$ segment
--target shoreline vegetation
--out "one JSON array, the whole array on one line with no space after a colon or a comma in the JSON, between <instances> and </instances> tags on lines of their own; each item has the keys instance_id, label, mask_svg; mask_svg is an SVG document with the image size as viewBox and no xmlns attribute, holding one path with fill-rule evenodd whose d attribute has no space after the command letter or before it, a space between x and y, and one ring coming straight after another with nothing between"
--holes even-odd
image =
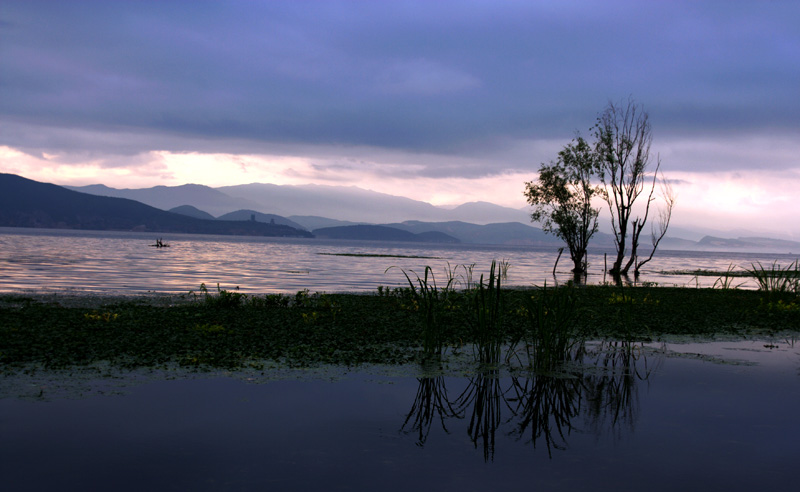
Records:
<instances>
[{"instance_id":1,"label":"shoreline vegetation","mask_svg":"<svg viewBox=\"0 0 800 492\"><path fill-rule=\"evenodd\" d=\"M521 289L503 287L503 262L493 266L486 277L473 278L472 266L457 266L439 284L429 268L421 276L406 271L407 288L379 288L372 294L298 292L294 294L246 294L201 285L199 290L184 294L133 296L94 296L0 292L0 372L5 374L41 370L58 370L104 364L126 370L179 366L191 370L263 370L268 367L312 367L326 364L349 367L371 364L396 365L415 363L444 367L452 357L469 356L476 366L518 368L550 373L575 358L586 340L611 340L631 344L664 340L670 337L768 337L800 334L800 278L797 261L787 268L753 266L760 290L737 289L731 271L723 273L714 288L605 285L568 285Z\"/></svg>"}]
</instances>

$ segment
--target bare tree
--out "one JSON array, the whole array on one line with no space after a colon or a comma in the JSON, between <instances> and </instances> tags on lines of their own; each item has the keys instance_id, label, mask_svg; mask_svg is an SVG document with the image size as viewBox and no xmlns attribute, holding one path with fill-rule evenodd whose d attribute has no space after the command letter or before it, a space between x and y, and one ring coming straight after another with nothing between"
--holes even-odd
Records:
<instances>
[{"instance_id":1,"label":"bare tree","mask_svg":"<svg viewBox=\"0 0 800 492\"><path fill-rule=\"evenodd\" d=\"M669 182L665 180L662 175L661 179L662 189L662 196L665 202L665 207L659 211L658 225L652 228L651 239L652 249L647 259L639 261L637 258L634 269L634 275L638 276L642 266L651 260L654 255L657 248L667 231L671 218L672 211L676 202L677 197L674 192Z\"/></svg>"},{"instance_id":2,"label":"bare tree","mask_svg":"<svg viewBox=\"0 0 800 492\"><path fill-rule=\"evenodd\" d=\"M648 168L650 163L652 134L648 114L630 97L626 104L616 104L611 101L598 118L595 126L596 148L601 168L601 179L607 191L605 197L610 213L617 254L610 270L611 275L627 275L631 267L638 273L639 267L651 259L659 242L666 232L674 203L674 195L668 203L667 215L662 216L663 223L653 246L653 251L648 259L637 264L637 258L640 236L648 219L651 204L655 199L654 194L661 163L658 158L650 181ZM634 215L634 204L650 182L646 203L638 215ZM630 238L630 256L624 264Z\"/></svg>"}]
</instances>

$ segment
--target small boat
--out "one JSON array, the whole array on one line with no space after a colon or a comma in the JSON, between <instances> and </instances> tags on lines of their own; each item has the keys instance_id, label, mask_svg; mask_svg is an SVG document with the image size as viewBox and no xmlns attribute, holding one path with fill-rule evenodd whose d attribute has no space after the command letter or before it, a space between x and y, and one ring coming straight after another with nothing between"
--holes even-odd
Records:
<instances>
[{"instance_id":1,"label":"small boat","mask_svg":"<svg viewBox=\"0 0 800 492\"><path fill-rule=\"evenodd\" d=\"M166 243L163 242L161 238L157 239L155 244L148 245L151 247L162 248L166 247L170 247L170 244Z\"/></svg>"}]
</instances>

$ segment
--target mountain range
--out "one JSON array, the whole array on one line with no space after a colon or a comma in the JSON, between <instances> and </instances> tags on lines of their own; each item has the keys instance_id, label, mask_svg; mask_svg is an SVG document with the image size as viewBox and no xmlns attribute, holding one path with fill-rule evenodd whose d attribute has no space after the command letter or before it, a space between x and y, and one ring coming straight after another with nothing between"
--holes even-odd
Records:
<instances>
[{"instance_id":1,"label":"mountain range","mask_svg":"<svg viewBox=\"0 0 800 492\"><path fill-rule=\"evenodd\" d=\"M254 184L216 188L199 185L163 186L141 189L115 189L100 185L67 188L33 181L11 174L0 174L0 226L133 230L168 232L199 232L213 234L245 234L252 235L339 238L357 240L387 240L530 246L563 246L559 239L529 224L528 212L484 202L475 202L448 209L398 196L383 194L354 187L309 186L283 186L268 184ZM786 253L800 251L800 242L749 236L730 238L707 236L694 240L667 236L661 244L662 249L742 251ZM613 248L613 236L598 232L592 240L592 248Z\"/></svg>"},{"instance_id":2,"label":"mountain range","mask_svg":"<svg viewBox=\"0 0 800 492\"><path fill-rule=\"evenodd\" d=\"M311 237L310 232L283 225L252 221L210 220L191 217L166 211L132 200L81 193L51 184L38 182L10 174L0 174L0 226L15 227L138 231L160 233L199 233L206 234L299 237Z\"/></svg>"}]
</instances>

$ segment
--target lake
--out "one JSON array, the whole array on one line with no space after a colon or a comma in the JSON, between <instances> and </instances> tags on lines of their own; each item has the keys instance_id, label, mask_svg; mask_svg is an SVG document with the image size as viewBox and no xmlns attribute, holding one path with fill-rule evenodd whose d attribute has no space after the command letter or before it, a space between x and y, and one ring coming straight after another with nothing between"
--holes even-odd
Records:
<instances>
[{"instance_id":1,"label":"lake","mask_svg":"<svg viewBox=\"0 0 800 492\"><path fill-rule=\"evenodd\" d=\"M631 345L592 341L587 352L557 376L546 376L508 370L431 372L425 367L323 367L292 370L281 367L231 372L189 372L173 367L124 371L102 365L57 372L24 370L0 375L0 474L4 490L299 490L479 490L534 488L574 490L787 490L795 487L797 458L800 454L800 341L794 338L748 340L683 340ZM487 272L492 259L508 261L508 285L529 286L553 282L554 249L433 245L180 235L164 237L170 248L154 248L152 234L16 229L0 229L0 290L106 294L185 293L204 284L248 292L344 291L374 292L378 286L405 285L402 269L422 273L427 264L443 280L447 266L475 264L475 276ZM717 278L660 274L660 270L726 270L731 264L747 268L753 262L790 264L794 256L660 251L640 281L710 288ZM603 282L603 250L590 254L590 282ZM570 280L568 259L561 257L555 281Z\"/></svg>"},{"instance_id":2,"label":"lake","mask_svg":"<svg viewBox=\"0 0 800 492\"><path fill-rule=\"evenodd\" d=\"M431 266L438 282L446 281L446 268L474 264L474 280L487 273L492 260L505 261L509 264L506 285L529 286L565 282L571 278L571 264L567 252L560 257L555 280L552 273L558 255L557 248L545 248L369 242L172 234L164 237L170 248L152 248L156 238L153 234L98 231L82 231L0 228L0 292L27 290L115 293L135 293L158 292L187 293L204 283L210 288L237 289L246 293L294 293L300 290L332 292L374 292L379 285L392 286L407 285L402 270L423 274L425 266ZM769 266L775 261L786 267L797 258L791 255L675 251L661 250L643 270L640 281L668 285L711 287L718 277L683 275L665 275L659 272L698 269L725 271L732 265L748 269L755 261ZM588 283L604 282L604 253L612 257L611 251L591 251ZM755 288L755 283L736 279L745 288Z\"/></svg>"},{"instance_id":3,"label":"lake","mask_svg":"<svg viewBox=\"0 0 800 492\"><path fill-rule=\"evenodd\" d=\"M800 380L800 342L794 339L637 344L626 358L598 343L591 355L559 377L501 373L429 376L420 368L334 368L291 372L183 373L169 370L105 375L108 369L54 373L21 374L0 380L0 474L5 491L79 490L232 490L469 491L537 489L610 491L627 490L790 490L796 486L796 464L800 451Z\"/></svg>"}]
</instances>

